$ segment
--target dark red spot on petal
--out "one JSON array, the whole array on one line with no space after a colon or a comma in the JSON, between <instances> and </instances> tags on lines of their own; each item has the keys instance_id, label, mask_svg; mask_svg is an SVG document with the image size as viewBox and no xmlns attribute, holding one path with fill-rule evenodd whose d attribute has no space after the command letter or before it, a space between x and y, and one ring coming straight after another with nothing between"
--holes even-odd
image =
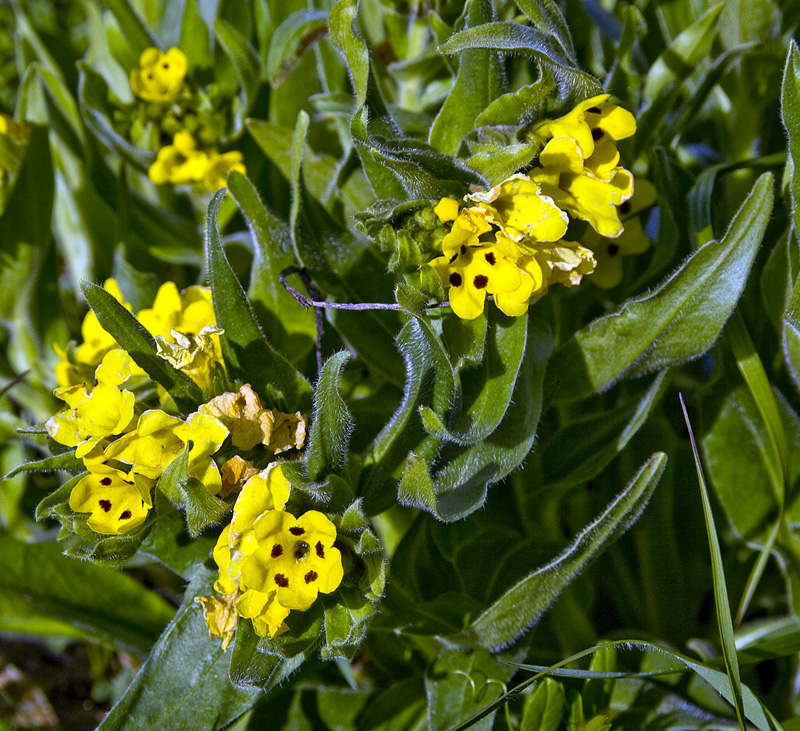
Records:
<instances>
[{"instance_id":1,"label":"dark red spot on petal","mask_svg":"<svg viewBox=\"0 0 800 731\"><path fill-rule=\"evenodd\" d=\"M608 247L607 251L608 255L613 257L614 256L619 252L619 246L616 244L611 243Z\"/></svg>"},{"instance_id":2,"label":"dark red spot on petal","mask_svg":"<svg viewBox=\"0 0 800 731\"><path fill-rule=\"evenodd\" d=\"M111 508L111 501L110 501L106 499L102 499L98 501L101 508L102 508L104 512L109 512Z\"/></svg>"},{"instance_id":3,"label":"dark red spot on petal","mask_svg":"<svg viewBox=\"0 0 800 731\"><path fill-rule=\"evenodd\" d=\"M130 510L126 510L120 515L119 520L126 520L131 518L132 514Z\"/></svg>"},{"instance_id":4,"label":"dark red spot on petal","mask_svg":"<svg viewBox=\"0 0 800 731\"><path fill-rule=\"evenodd\" d=\"M595 141L597 141L603 138L604 134L605 134L603 130L598 128L596 128L592 130L592 136Z\"/></svg>"},{"instance_id":5,"label":"dark red spot on petal","mask_svg":"<svg viewBox=\"0 0 800 731\"><path fill-rule=\"evenodd\" d=\"M105 477L100 480L100 484L106 486L108 486L112 484L112 479L109 477Z\"/></svg>"},{"instance_id":6,"label":"dark red spot on petal","mask_svg":"<svg viewBox=\"0 0 800 731\"><path fill-rule=\"evenodd\" d=\"M496 263L496 258L494 254L495 253L490 252L485 254L485 259L490 265L494 266Z\"/></svg>"},{"instance_id":7,"label":"dark red spot on petal","mask_svg":"<svg viewBox=\"0 0 800 731\"><path fill-rule=\"evenodd\" d=\"M283 553L283 549L281 545L277 544L272 547L271 554L270 554L272 558L276 558L282 555Z\"/></svg>"},{"instance_id":8,"label":"dark red spot on petal","mask_svg":"<svg viewBox=\"0 0 800 731\"><path fill-rule=\"evenodd\" d=\"M483 275L476 275L473 281L473 285L478 289L482 289L486 287L489 281L487 276Z\"/></svg>"},{"instance_id":9,"label":"dark red spot on petal","mask_svg":"<svg viewBox=\"0 0 800 731\"><path fill-rule=\"evenodd\" d=\"M324 548L321 542L317 542L315 548L317 556L323 559L325 558Z\"/></svg>"},{"instance_id":10,"label":"dark red spot on petal","mask_svg":"<svg viewBox=\"0 0 800 731\"><path fill-rule=\"evenodd\" d=\"M289 586L289 580L284 575L280 574L276 574L274 578L276 584L281 587L285 588Z\"/></svg>"},{"instance_id":11,"label":"dark red spot on petal","mask_svg":"<svg viewBox=\"0 0 800 731\"><path fill-rule=\"evenodd\" d=\"M463 244L460 248L460 252L462 255L466 253L467 249L468 248L464 245Z\"/></svg>"},{"instance_id":12,"label":"dark red spot on petal","mask_svg":"<svg viewBox=\"0 0 800 731\"><path fill-rule=\"evenodd\" d=\"M314 581L318 578L318 574L314 571L312 570L307 573L304 577L305 583L308 584Z\"/></svg>"},{"instance_id":13,"label":"dark red spot on petal","mask_svg":"<svg viewBox=\"0 0 800 731\"><path fill-rule=\"evenodd\" d=\"M450 285L456 287L462 285L462 279L461 275L456 272L450 273L449 281Z\"/></svg>"},{"instance_id":14,"label":"dark red spot on petal","mask_svg":"<svg viewBox=\"0 0 800 731\"><path fill-rule=\"evenodd\" d=\"M629 213L631 209L630 201L626 201L619 205L618 207L619 212L623 215L625 215Z\"/></svg>"},{"instance_id":15,"label":"dark red spot on petal","mask_svg":"<svg viewBox=\"0 0 800 731\"><path fill-rule=\"evenodd\" d=\"M588 113L598 114L601 114L601 109L597 107L592 107L588 109L585 111Z\"/></svg>"},{"instance_id":16,"label":"dark red spot on petal","mask_svg":"<svg viewBox=\"0 0 800 731\"><path fill-rule=\"evenodd\" d=\"M301 535L305 533L305 531L302 527L296 526L294 527L289 528L289 532L293 535L297 536Z\"/></svg>"}]
</instances>

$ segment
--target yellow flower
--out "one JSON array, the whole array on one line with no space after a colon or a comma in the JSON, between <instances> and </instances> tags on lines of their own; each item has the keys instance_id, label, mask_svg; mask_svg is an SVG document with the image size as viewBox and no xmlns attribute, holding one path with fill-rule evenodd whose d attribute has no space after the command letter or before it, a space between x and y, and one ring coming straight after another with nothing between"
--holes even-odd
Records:
<instances>
[{"instance_id":1,"label":"yellow flower","mask_svg":"<svg viewBox=\"0 0 800 731\"><path fill-rule=\"evenodd\" d=\"M433 210L442 223L455 220L459 214L459 202L454 199L445 197L440 200Z\"/></svg>"},{"instance_id":2,"label":"yellow flower","mask_svg":"<svg viewBox=\"0 0 800 731\"><path fill-rule=\"evenodd\" d=\"M159 185L170 183L175 185L193 183L203 180L209 156L204 152L196 149L196 144L190 133L186 131L176 133L172 144L164 147L158 151L157 158L151 165L148 171L148 175L154 184Z\"/></svg>"},{"instance_id":3,"label":"yellow flower","mask_svg":"<svg viewBox=\"0 0 800 731\"><path fill-rule=\"evenodd\" d=\"M206 326L195 336L188 336L176 330L170 331L174 342L169 341L161 335L156 336L156 342L158 354L178 369L189 375L202 390L212 390L212 370L214 362L220 362L221 358L215 346L212 336L223 332L222 329L212 326Z\"/></svg>"},{"instance_id":4,"label":"yellow flower","mask_svg":"<svg viewBox=\"0 0 800 731\"><path fill-rule=\"evenodd\" d=\"M130 375L130 366L121 365L125 360L118 349L108 353L96 371L97 383L89 393L83 384L54 390L55 395L68 404L68 408L46 421L45 427L50 437L60 444L76 448L76 456L81 457L90 452L99 441L109 436L122 433L128 429L134 420L134 409L135 397L132 392L118 388Z\"/></svg>"},{"instance_id":5,"label":"yellow flower","mask_svg":"<svg viewBox=\"0 0 800 731\"><path fill-rule=\"evenodd\" d=\"M141 415L135 431L126 434L107 448L105 454L107 459L116 459L131 466L131 471L154 479L160 476L166 467L183 452L187 443L192 441L192 447L189 453L189 473L200 480L212 494L218 494L222 485L219 470L211 457L220 447L228 434L227 428L213 417L195 412L185 421L159 410L148 410Z\"/></svg>"},{"instance_id":6,"label":"yellow flower","mask_svg":"<svg viewBox=\"0 0 800 731\"><path fill-rule=\"evenodd\" d=\"M198 408L201 413L212 415L221 421L231 432L232 442L235 447L248 450L253 448L260 443L277 454L291 448L302 448L305 437L305 421L300 412L292 415L263 408L259 398L249 384L244 384L238 393L223 393Z\"/></svg>"},{"instance_id":7,"label":"yellow flower","mask_svg":"<svg viewBox=\"0 0 800 731\"><path fill-rule=\"evenodd\" d=\"M173 100L181 90L187 70L188 60L184 53L177 48L171 48L165 53L156 47L150 47L141 54L140 61L140 68L133 70L130 75L130 83L133 93L146 101L157 102L168 102Z\"/></svg>"},{"instance_id":8,"label":"yellow flower","mask_svg":"<svg viewBox=\"0 0 800 731\"><path fill-rule=\"evenodd\" d=\"M343 577L343 570L340 551L332 546L336 538L336 528L326 516L317 511L309 511L297 518L287 512L274 510L263 513L254 526L259 547L242 567L242 577L247 586L265 593L275 591L277 602L284 608L305 611L316 599L319 592L332 593L339 585Z\"/></svg>"},{"instance_id":9,"label":"yellow flower","mask_svg":"<svg viewBox=\"0 0 800 731\"><path fill-rule=\"evenodd\" d=\"M200 603L203 611L205 621L211 636L219 636L222 640L222 650L226 650L233 638L238 625L239 614L236 610L237 593L220 596L195 596L195 602Z\"/></svg>"},{"instance_id":10,"label":"yellow flower","mask_svg":"<svg viewBox=\"0 0 800 731\"><path fill-rule=\"evenodd\" d=\"M248 480L260 471L254 467L253 462L245 460L238 455L235 455L221 466L222 486L219 496L223 498L233 492L240 492L243 486Z\"/></svg>"},{"instance_id":11,"label":"yellow flower","mask_svg":"<svg viewBox=\"0 0 800 731\"><path fill-rule=\"evenodd\" d=\"M214 589L221 594L235 597L241 592L236 602L237 611L244 617L252 620L255 631L261 636L276 636L288 628L283 624L290 610L279 605L275 599L275 592L263 592L250 589L241 578L243 564L250 559L258 548L254 526L261 516L269 512L282 511L289 496L290 487L278 463L273 463L264 470L247 481L237 499L231 524L223 530L213 552L213 557L219 568L219 574Z\"/></svg>"},{"instance_id":12,"label":"yellow flower","mask_svg":"<svg viewBox=\"0 0 800 731\"><path fill-rule=\"evenodd\" d=\"M242 174L246 174L246 169L243 163L243 156L241 152L237 151L232 151L222 154L212 153L207 162L203 178L206 187L211 191L215 191L227 185L227 177L232 170L236 170Z\"/></svg>"},{"instance_id":13,"label":"yellow flower","mask_svg":"<svg viewBox=\"0 0 800 731\"><path fill-rule=\"evenodd\" d=\"M95 532L108 535L118 535L128 532L142 523L145 519L152 504L151 493L154 481L139 474L131 473L126 475L123 471L107 467L98 472L92 472L78 482L71 492L69 502L70 508L77 512L91 512L87 525Z\"/></svg>"},{"instance_id":14,"label":"yellow flower","mask_svg":"<svg viewBox=\"0 0 800 731\"><path fill-rule=\"evenodd\" d=\"M597 143L603 141L617 141L632 136L636 130L636 122L632 114L626 110L608 102L609 94L603 94L586 100L578 104L572 111L560 118L546 122L536 129L535 133L545 139L564 137L572 138L579 146L583 159L589 159L593 154Z\"/></svg>"},{"instance_id":15,"label":"yellow flower","mask_svg":"<svg viewBox=\"0 0 800 731\"><path fill-rule=\"evenodd\" d=\"M640 219L637 214L655 203L656 193L654 186L646 180L640 178L636 183L636 191L633 197L618 208L624 227L623 233L613 239L602 237L592 230L587 230L582 243L592 250L597 261L597 265L591 280L602 288L613 288L622 280L622 256L642 253L648 249L651 243L644 231Z\"/></svg>"},{"instance_id":16,"label":"yellow flower","mask_svg":"<svg viewBox=\"0 0 800 731\"><path fill-rule=\"evenodd\" d=\"M116 341L100 324L94 312L90 310L85 317L81 328L82 344L75 349L75 356L77 363L92 366L98 365L109 350L119 347ZM103 288L128 310L132 309L130 304L124 302L124 298L117 282L112 277L104 282Z\"/></svg>"},{"instance_id":17,"label":"yellow flower","mask_svg":"<svg viewBox=\"0 0 800 731\"><path fill-rule=\"evenodd\" d=\"M454 313L462 319L474 319L483 312L486 295L512 292L520 286L521 280L518 268L505 257L501 249L496 245L487 245L463 247L459 253L435 259L428 264L435 268L445 286L449 286L449 301Z\"/></svg>"},{"instance_id":18,"label":"yellow flower","mask_svg":"<svg viewBox=\"0 0 800 731\"><path fill-rule=\"evenodd\" d=\"M137 319L154 337L161 336L168 340L172 340L171 331L175 330L191 337L199 334L206 327L217 326L209 288L195 285L188 288L183 292L179 292L175 283L170 281L162 284L156 295L152 308L143 310L137 313ZM219 353L219 344L215 337L215 344Z\"/></svg>"},{"instance_id":19,"label":"yellow flower","mask_svg":"<svg viewBox=\"0 0 800 731\"><path fill-rule=\"evenodd\" d=\"M455 220L451 229L443 238L441 245L443 254L448 257L456 253L463 251L464 247L480 246L479 236L492 231L492 226L486 219L486 210L475 208L464 208Z\"/></svg>"},{"instance_id":20,"label":"yellow flower","mask_svg":"<svg viewBox=\"0 0 800 731\"><path fill-rule=\"evenodd\" d=\"M489 191L470 194L467 198L476 202L483 208L487 221L498 226L510 238L518 241L526 237L538 241L556 241L565 234L569 222L566 214L554 203L553 199L543 194L539 185L524 174L515 174Z\"/></svg>"}]
</instances>

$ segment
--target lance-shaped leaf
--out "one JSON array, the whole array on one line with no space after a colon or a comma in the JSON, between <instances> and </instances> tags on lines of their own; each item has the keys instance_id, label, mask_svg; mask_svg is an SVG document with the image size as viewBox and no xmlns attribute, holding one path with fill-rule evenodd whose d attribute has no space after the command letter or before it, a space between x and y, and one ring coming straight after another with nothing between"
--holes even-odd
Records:
<instances>
[{"instance_id":1,"label":"lance-shaped leaf","mask_svg":"<svg viewBox=\"0 0 800 731\"><path fill-rule=\"evenodd\" d=\"M19 465L6 474L2 479L7 480L23 472L49 472L63 470L74 474L86 472L86 468L82 460L76 457L74 452L66 452L61 454L48 457L35 461Z\"/></svg>"},{"instance_id":2,"label":"lance-shaped leaf","mask_svg":"<svg viewBox=\"0 0 800 731\"><path fill-rule=\"evenodd\" d=\"M235 123L236 131L242 127L243 117L247 115L253 104L259 83L261 61L245 36L235 27L221 18L217 18L214 22L214 29L216 37L222 48L229 57L236 71L241 89L241 109L233 108L238 114Z\"/></svg>"},{"instance_id":3,"label":"lance-shaped leaf","mask_svg":"<svg viewBox=\"0 0 800 731\"><path fill-rule=\"evenodd\" d=\"M166 389L181 410L188 413L195 410L198 404L202 402L202 394L196 383L186 374L176 369L167 361L158 355L154 339L132 314L101 287L89 282L82 282L81 289L87 301L96 315L100 324L150 377Z\"/></svg>"},{"instance_id":4,"label":"lance-shaped leaf","mask_svg":"<svg viewBox=\"0 0 800 731\"><path fill-rule=\"evenodd\" d=\"M510 589L487 609L464 631L447 638L458 645L498 648L508 644L534 624L566 586L604 549L635 522L646 505L664 469L667 459L663 453L655 453L641 469L628 487L620 493L594 521L585 527L568 548L551 562L530 574Z\"/></svg>"},{"instance_id":5,"label":"lance-shaped leaf","mask_svg":"<svg viewBox=\"0 0 800 731\"><path fill-rule=\"evenodd\" d=\"M305 355L313 346L316 333L313 313L304 309L279 282L279 273L295 263L288 224L279 219L264 205L255 188L248 178L236 171L232 171L227 181L230 192L245 217L253 239L253 252L254 258L248 296L269 341L281 344L281 352L292 361Z\"/></svg>"},{"instance_id":6,"label":"lance-shaped leaf","mask_svg":"<svg viewBox=\"0 0 800 731\"><path fill-rule=\"evenodd\" d=\"M498 427L482 441L468 446L446 445L432 470L437 502L438 516L447 521L461 519L484 504L489 485L499 482L520 465L531 450L538 426L542 402L542 385L546 364L552 350L552 337L546 327L528 317L528 330L524 357L509 405Z\"/></svg>"},{"instance_id":7,"label":"lance-shaped leaf","mask_svg":"<svg viewBox=\"0 0 800 731\"><path fill-rule=\"evenodd\" d=\"M494 22L463 30L450 38L439 50L446 54L454 54L470 48L481 48L528 56L550 71L559 88L562 97L572 96L580 100L603 92L599 83L593 76L583 71L566 55L560 42L556 37L546 32L514 22Z\"/></svg>"},{"instance_id":8,"label":"lance-shaped leaf","mask_svg":"<svg viewBox=\"0 0 800 731\"><path fill-rule=\"evenodd\" d=\"M73 626L102 643L144 654L149 650L173 615L173 611L163 599L123 573L66 557L56 543L26 543L7 536L0 536L0 596L22 601L33 611Z\"/></svg>"},{"instance_id":9,"label":"lance-shaped leaf","mask_svg":"<svg viewBox=\"0 0 800 731\"><path fill-rule=\"evenodd\" d=\"M550 364L547 383L559 385L554 397L558 401L572 401L606 389L623 377L641 375L699 357L712 346L741 295L772 210L772 174L764 173L736 214L722 240L710 242L699 249L662 284L651 292L628 301L616 312L597 319L578 332L554 354Z\"/></svg>"},{"instance_id":10,"label":"lance-shaped leaf","mask_svg":"<svg viewBox=\"0 0 800 731\"><path fill-rule=\"evenodd\" d=\"M461 52L457 78L452 90L447 96L430 130L429 142L433 147L446 154L456 154L461 140L475 125L475 120L503 90L503 71L499 56L488 49L466 49ZM492 3L485 0L471 0L465 10L467 26L475 27L494 19L494 13Z\"/></svg>"},{"instance_id":11,"label":"lance-shaped leaf","mask_svg":"<svg viewBox=\"0 0 800 731\"><path fill-rule=\"evenodd\" d=\"M402 477L404 465L412 452L421 460L432 459L438 450L440 442L438 438L425 433L419 414L420 407L426 407L441 419L445 419L455 396L455 374L440 340L425 317L412 317L397 337L397 345L406 363L406 383L402 402L393 416L373 442L367 454L365 465L369 468L362 491L365 496L365 509L368 514L376 514L391 506L396 499L395 484Z\"/></svg>"},{"instance_id":12,"label":"lance-shaped leaf","mask_svg":"<svg viewBox=\"0 0 800 731\"><path fill-rule=\"evenodd\" d=\"M327 25L328 15L325 11L303 10L298 10L285 19L275 31L266 64L266 73L270 83L274 87L279 86L297 65L301 59L303 54L308 51L316 40L327 35Z\"/></svg>"},{"instance_id":13,"label":"lance-shaped leaf","mask_svg":"<svg viewBox=\"0 0 800 731\"><path fill-rule=\"evenodd\" d=\"M157 489L166 496L174 506L185 511L187 526L192 537L198 536L206 527L218 523L223 514L229 509L228 505L210 493L206 487L200 480L189 473L188 468L189 454L192 442L189 442L180 456L175 458L164 470L157 483Z\"/></svg>"},{"instance_id":14,"label":"lance-shaped leaf","mask_svg":"<svg viewBox=\"0 0 800 731\"><path fill-rule=\"evenodd\" d=\"M369 72L369 53L365 41L357 35L353 27L353 23L358 9L358 0L340 0L330 9L329 24L331 41L345 56L356 96L356 106L361 106L366 101Z\"/></svg>"},{"instance_id":15,"label":"lance-shaped leaf","mask_svg":"<svg viewBox=\"0 0 800 731\"><path fill-rule=\"evenodd\" d=\"M262 690L243 690L231 686L228 673L229 656L222 650L220 640L210 638L200 605L194 602L195 596L212 594L216 572L202 568L188 586L181 609L153 648L147 661L124 694L99 727L98 731L132 731L145 728L178 731L185 729L212 731L225 727L254 705L263 695Z\"/></svg>"},{"instance_id":16,"label":"lance-shaped leaf","mask_svg":"<svg viewBox=\"0 0 800 731\"><path fill-rule=\"evenodd\" d=\"M211 288L217 323L224 331L221 337L224 359L232 377L251 383L256 391L266 396L270 405L291 411L307 409L310 405L311 389L307 381L263 335L246 295L228 261L222 246L218 222L218 211L227 190L221 189L214 197L209 205L206 238L207 275Z\"/></svg>"},{"instance_id":17,"label":"lance-shaped leaf","mask_svg":"<svg viewBox=\"0 0 800 731\"><path fill-rule=\"evenodd\" d=\"M157 39L153 36L128 0L109 0L104 4L116 18L124 38L136 53L140 54L147 48L153 46L159 46Z\"/></svg>"},{"instance_id":18,"label":"lance-shaped leaf","mask_svg":"<svg viewBox=\"0 0 800 731\"><path fill-rule=\"evenodd\" d=\"M781 116L788 135L788 145L791 160L796 162L792 165L789 186L792 202L792 214L795 231L800 231L800 174L797 167L800 162L800 52L795 41L791 39L784 70L781 91Z\"/></svg>"},{"instance_id":19,"label":"lance-shaped leaf","mask_svg":"<svg viewBox=\"0 0 800 731\"><path fill-rule=\"evenodd\" d=\"M555 0L515 0L517 5L533 23L543 30L547 31L557 40L566 56L576 63L576 54L568 24Z\"/></svg>"}]
</instances>

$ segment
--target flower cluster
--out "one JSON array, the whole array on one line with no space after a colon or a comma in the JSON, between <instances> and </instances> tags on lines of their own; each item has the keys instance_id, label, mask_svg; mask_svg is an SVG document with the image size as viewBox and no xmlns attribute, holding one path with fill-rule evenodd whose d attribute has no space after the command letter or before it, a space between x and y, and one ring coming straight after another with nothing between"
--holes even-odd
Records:
<instances>
[{"instance_id":1,"label":"flower cluster","mask_svg":"<svg viewBox=\"0 0 800 731\"><path fill-rule=\"evenodd\" d=\"M84 343L73 349L71 360L64 350L57 371L60 386L53 393L68 405L44 424L53 441L73 449L88 472L72 489L68 503L73 511L90 514L86 525L96 533L111 535L125 534L144 522L152 505L152 489L166 468L188 448L188 474L200 481L211 494L224 496L240 488L242 477L252 471L252 464L238 456L232 465L221 470L213 458L230 434L236 447L251 449L258 445L273 453L304 446L305 422L300 413L291 415L262 408L258 397L247 383L236 393L222 393L184 418L147 404L157 392L145 373L102 327L93 312L88 313L83 324ZM138 312L139 322L155 336L161 356L195 380L207 393L213 394L212 370L221 362L216 323L208 289L194 286L181 293L171 281L160 288L152 308ZM122 303L123 297L115 280L107 280L105 288ZM137 392L143 395L142 402L137 402Z\"/></svg>"},{"instance_id":2,"label":"flower cluster","mask_svg":"<svg viewBox=\"0 0 800 731\"><path fill-rule=\"evenodd\" d=\"M545 294L551 284L575 285L596 269L595 251L576 242L564 240L571 217L586 221L599 236L616 239L624 233L619 210L633 197L634 183L632 174L620 165L615 142L634 134L636 127L632 114L608 101L608 94L585 100L564 117L540 125L534 132L544 143L537 166L527 174L518 173L486 192L474 192L464 197L470 205L462 209L456 200L443 198L435 210L441 221L453 221L451 228L441 241L442 255L430 262L448 291L451 308L460 318L473 319L482 313L487 294L491 294L500 310L510 316L522 315L529 306Z\"/></svg>"},{"instance_id":3,"label":"flower cluster","mask_svg":"<svg viewBox=\"0 0 800 731\"><path fill-rule=\"evenodd\" d=\"M130 72L130 88L136 97L156 107L149 113L162 117L162 132L172 135L172 144L165 145L158 150L157 157L148 170L149 178L157 185L204 184L207 189L213 191L225 186L228 174L233 170L245 173L242 154L237 151L218 153L217 146L219 120L212 118L204 125L192 108L204 109L207 105L203 98L194 98L186 81L188 62L186 55L178 48L170 48L166 53L152 46L141 54L138 67ZM198 139L203 142L199 147Z\"/></svg>"},{"instance_id":4,"label":"flower cluster","mask_svg":"<svg viewBox=\"0 0 800 731\"><path fill-rule=\"evenodd\" d=\"M291 610L305 611L315 602L319 593L330 593L336 590L343 578L342 554L334 545L337 534L335 525L321 512L311 510L297 517L285 510L291 488L279 463L273 463L246 481L236 501L232 521L221 533L213 553L220 573L214 587L220 596L197 597L202 605L209 631L223 639L223 649L231 642L240 617L252 620L256 635L274 637L288 630L285 621Z\"/></svg>"}]
</instances>

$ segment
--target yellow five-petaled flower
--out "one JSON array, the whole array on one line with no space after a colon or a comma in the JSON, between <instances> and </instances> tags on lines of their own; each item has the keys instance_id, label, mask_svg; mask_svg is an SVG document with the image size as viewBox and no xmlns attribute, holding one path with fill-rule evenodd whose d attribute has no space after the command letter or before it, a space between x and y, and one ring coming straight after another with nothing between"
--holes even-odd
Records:
<instances>
[{"instance_id":1,"label":"yellow five-petaled flower","mask_svg":"<svg viewBox=\"0 0 800 731\"><path fill-rule=\"evenodd\" d=\"M170 102L178 95L182 88L188 65L187 56L177 48L171 48L165 53L156 47L150 47L141 54L140 61L140 68L134 69L130 75L130 82L133 93L145 101L156 102Z\"/></svg>"}]
</instances>

